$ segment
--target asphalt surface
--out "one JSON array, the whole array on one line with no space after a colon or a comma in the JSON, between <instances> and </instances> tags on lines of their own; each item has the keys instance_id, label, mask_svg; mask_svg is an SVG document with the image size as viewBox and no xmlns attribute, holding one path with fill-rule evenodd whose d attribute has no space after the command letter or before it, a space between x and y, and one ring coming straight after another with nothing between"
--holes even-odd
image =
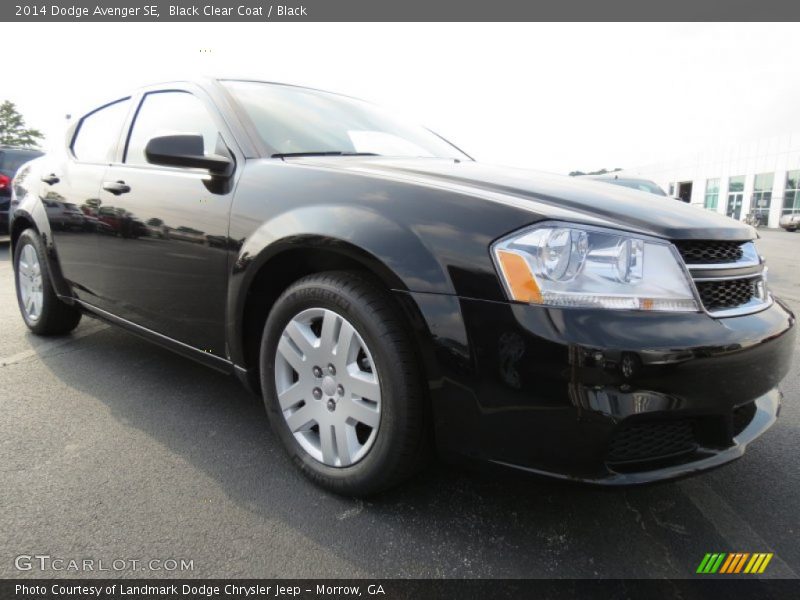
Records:
<instances>
[{"instance_id":1,"label":"asphalt surface","mask_svg":"<svg viewBox=\"0 0 800 600\"><path fill-rule=\"evenodd\" d=\"M600 489L494 470L487 472L436 466L401 488L366 502L333 496L309 484L291 466L268 427L260 400L248 394L236 381L86 317L72 336L45 340L29 335L18 313L7 244L0 254L0 577L89 576L93 573L14 568L17 555L43 555L70 560L192 560L192 571L121 570L93 574L107 576L232 577L691 577L706 551L775 552L765 577L796 577L800 571L800 443L800 349L784 386L785 400L779 423L752 445L743 459L716 471L682 481L628 489ZM800 234L764 230L759 249L769 260L772 289L800 311Z\"/></svg>"}]
</instances>

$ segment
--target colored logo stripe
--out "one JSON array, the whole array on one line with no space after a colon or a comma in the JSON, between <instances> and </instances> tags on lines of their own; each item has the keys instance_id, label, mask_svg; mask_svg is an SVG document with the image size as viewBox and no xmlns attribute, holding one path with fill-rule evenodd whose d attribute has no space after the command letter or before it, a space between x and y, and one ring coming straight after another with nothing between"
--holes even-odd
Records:
<instances>
[{"instance_id":1,"label":"colored logo stripe","mask_svg":"<svg viewBox=\"0 0 800 600\"><path fill-rule=\"evenodd\" d=\"M734 563L738 560L739 556L738 554L732 554L728 554L727 558L724 562L720 570L720 573L727 573L731 572L730 569L733 563Z\"/></svg>"},{"instance_id":2,"label":"colored logo stripe","mask_svg":"<svg viewBox=\"0 0 800 600\"><path fill-rule=\"evenodd\" d=\"M741 569L745 561L749 555L748 553L734 553L729 555L729 559L720 571L720 573L730 574L739 572Z\"/></svg>"},{"instance_id":3,"label":"colored logo stripe","mask_svg":"<svg viewBox=\"0 0 800 600\"><path fill-rule=\"evenodd\" d=\"M716 573L726 555L725 553L707 553L697 570L697 573L711 574Z\"/></svg>"},{"instance_id":4,"label":"colored logo stripe","mask_svg":"<svg viewBox=\"0 0 800 600\"><path fill-rule=\"evenodd\" d=\"M745 568L744 573L763 573L767 566L773 555L772 553L762 553L758 554L754 554L752 558Z\"/></svg>"},{"instance_id":5,"label":"colored logo stripe","mask_svg":"<svg viewBox=\"0 0 800 600\"><path fill-rule=\"evenodd\" d=\"M746 561L750 555L749 553L743 553L740 558L740 559L732 572L736 573L740 573Z\"/></svg>"},{"instance_id":6,"label":"colored logo stripe","mask_svg":"<svg viewBox=\"0 0 800 600\"><path fill-rule=\"evenodd\" d=\"M697 569L695 573L704 574L737 574L741 573L750 574L762 574L773 557L773 553L707 553L704 557Z\"/></svg>"}]
</instances>

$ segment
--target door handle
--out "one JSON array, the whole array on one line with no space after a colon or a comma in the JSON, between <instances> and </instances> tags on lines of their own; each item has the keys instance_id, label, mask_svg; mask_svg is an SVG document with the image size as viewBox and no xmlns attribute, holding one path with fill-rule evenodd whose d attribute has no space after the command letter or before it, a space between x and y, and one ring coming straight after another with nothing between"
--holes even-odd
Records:
<instances>
[{"instance_id":1,"label":"door handle","mask_svg":"<svg viewBox=\"0 0 800 600\"><path fill-rule=\"evenodd\" d=\"M41 177L41 181L50 185L53 185L60 182L60 178L53 173L49 174L49 175Z\"/></svg>"},{"instance_id":2,"label":"door handle","mask_svg":"<svg viewBox=\"0 0 800 600\"><path fill-rule=\"evenodd\" d=\"M103 182L102 189L115 195L119 195L127 193L131 191L130 186L123 181L114 181L110 182Z\"/></svg>"}]
</instances>

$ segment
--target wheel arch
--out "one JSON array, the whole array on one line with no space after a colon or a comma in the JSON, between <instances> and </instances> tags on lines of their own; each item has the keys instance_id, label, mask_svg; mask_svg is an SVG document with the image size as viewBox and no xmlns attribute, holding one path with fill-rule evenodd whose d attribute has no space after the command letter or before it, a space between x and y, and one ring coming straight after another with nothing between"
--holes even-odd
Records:
<instances>
[{"instance_id":1,"label":"wheel arch","mask_svg":"<svg viewBox=\"0 0 800 600\"><path fill-rule=\"evenodd\" d=\"M13 265L13 258L17 242L22 232L29 228L33 229L42 239L46 252L45 258L50 276L51 283L57 295L68 302L71 302L72 293L69 285L63 275L60 266L56 249L54 244L48 219L41 203L38 199L28 200L14 211L10 229L10 252ZM26 210L30 206L32 210Z\"/></svg>"},{"instance_id":2,"label":"wheel arch","mask_svg":"<svg viewBox=\"0 0 800 600\"><path fill-rule=\"evenodd\" d=\"M397 308L403 316L412 333L412 341L418 350L423 377L428 380L435 376L435 364L429 329L421 312L410 295L408 284L398 273L373 253L346 239L318 234L301 234L281 239L267 247L247 265L248 277L231 286L229 308L234 316L229 320L228 331L231 356L240 376L253 391L259 391L259 352L261 336L266 319L279 296L294 282L307 275L328 271L346 271L357 272L371 279L390 294ZM237 264L248 258L241 252Z\"/></svg>"},{"instance_id":3,"label":"wheel arch","mask_svg":"<svg viewBox=\"0 0 800 600\"><path fill-rule=\"evenodd\" d=\"M34 219L28 214L24 212L17 211L11 223L10 238L10 251L12 258L18 240L23 231L29 228L33 229L38 233L40 233Z\"/></svg>"}]
</instances>

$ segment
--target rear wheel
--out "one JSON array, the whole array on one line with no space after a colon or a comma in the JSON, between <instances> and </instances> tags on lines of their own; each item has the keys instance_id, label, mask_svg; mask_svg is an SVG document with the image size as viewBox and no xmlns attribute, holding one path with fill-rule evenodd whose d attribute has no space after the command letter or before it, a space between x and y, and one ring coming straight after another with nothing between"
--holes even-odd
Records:
<instances>
[{"instance_id":1,"label":"rear wheel","mask_svg":"<svg viewBox=\"0 0 800 600\"><path fill-rule=\"evenodd\" d=\"M351 273L333 272L308 276L293 284L277 301L266 322L261 349L261 383L271 423L292 459L309 478L331 491L353 495L364 495L380 491L405 479L422 465L425 454L425 424L420 375L402 318L389 296L367 279Z\"/></svg>"},{"instance_id":2,"label":"rear wheel","mask_svg":"<svg viewBox=\"0 0 800 600\"><path fill-rule=\"evenodd\" d=\"M18 304L25 323L32 332L39 335L54 335L65 334L73 330L80 321L81 314L77 309L62 302L56 295L51 283L45 255L45 249L40 237L34 229L25 229L17 240L14 253L14 270Z\"/></svg>"}]
</instances>

